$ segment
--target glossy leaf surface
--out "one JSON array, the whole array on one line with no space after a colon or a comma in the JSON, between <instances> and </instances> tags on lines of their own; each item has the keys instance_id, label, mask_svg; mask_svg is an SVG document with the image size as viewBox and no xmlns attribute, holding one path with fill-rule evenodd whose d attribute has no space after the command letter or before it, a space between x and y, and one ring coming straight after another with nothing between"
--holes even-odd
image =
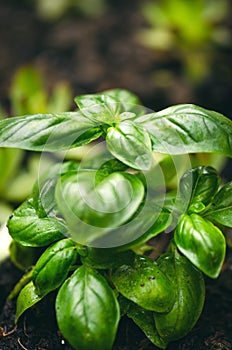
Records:
<instances>
[{"instance_id":1,"label":"glossy leaf surface","mask_svg":"<svg viewBox=\"0 0 232 350\"><path fill-rule=\"evenodd\" d=\"M31 281L22 289L17 299L16 316L16 322L17 322L20 316L27 310L33 306L37 303L42 299L36 292L35 287L32 281Z\"/></svg>"},{"instance_id":2,"label":"glossy leaf surface","mask_svg":"<svg viewBox=\"0 0 232 350\"><path fill-rule=\"evenodd\" d=\"M59 287L64 281L68 275L71 266L76 264L78 255L75 244L71 239L64 239L55 243L47 248L45 252L41 256L34 267L33 274L33 281L38 295L43 296Z\"/></svg>"},{"instance_id":3,"label":"glossy leaf surface","mask_svg":"<svg viewBox=\"0 0 232 350\"><path fill-rule=\"evenodd\" d=\"M111 276L112 281L118 291L125 297L147 310L162 312L167 312L172 308L175 298L175 289L170 279L161 271L156 262L149 258L140 256L135 256L134 260L131 264L123 265L112 271Z\"/></svg>"},{"instance_id":4,"label":"glossy leaf surface","mask_svg":"<svg viewBox=\"0 0 232 350\"><path fill-rule=\"evenodd\" d=\"M114 158L108 160L102 164L100 166L96 174L96 183L103 179L104 177L109 175L114 172L121 172L125 171L128 167L124 164L118 160Z\"/></svg>"},{"instance_id":5,"label":"glossy leaf surface","mask_svg":"<svg viewBox=\"0 0 232 350\"><path fill-rule=\"evenodd\" d=\"M136 122L140 123L148 132L151 138L154 150L158 152L170 154L178 154L202 152L212 152L221 153L230 157L232 157L232 121L219 113L212 111L190 104L185 104L181 105L173 106L158 112L145 115L136 119Z\"/></svg>"},{"instance_id":6,"label":"glossy leaf surface","mask_svg":"<svg viewBox=\"0 0 232 350\"><path fill-rule=\"evenodd\" d=\"M125 299L125 302L127 302L127 308L126 315L134 321L136 325L140 328L151 342L158 347L162 349L166 349L167 345L167 341L166 343L159 335L155 325L154 319L154 315L152 311L148 311L134 303L131 302Z\"/></svg>"},{"instance_id":7,"label":"glossy leaf surface","mask_svg":"<svg viewBox=\"0 0 232 350\"><path fill-rule=\"evenodd\" d=\"M215 196L211 205L205 213L206 217L216 222L225 226L232 227L232 182L228 182L230 183L225 184Z\"/></svg>"},{"instance_id":8,"label":"glossy leaf surface","mask_svg":"<svg viewBox=\"0 0 232 350\"><path fill-rule=\"evenodd\" d=\"M147 196L141 203L138 209L131 218L131 219L124 224L112 230L105 235L96 239L94 242L94 247L117 247L121 250L125 250L129 248L146 242L150 239L154 237L166 229L170 225L172 218L170 213L161 209L164 203L164 197L160 200L155 197Z\"/></svg>"},{"instance_id":9,"label":"glossy leaf surface","mask_svg":"<svg viewBox=\"0 0 232 350\"><path fill-rule=\"evenodd\" d=\"M145 112L145 107L141 105L141 103L138 97L133 93L127 90L123 89L111 89L109 90L103 91L102 94L109 96L115 100L116 102L120 103L120 110L121 114L119 115L119 119L121 120L134 119L136 115L143 115ZM131 114L133 113L134 115Z\"/></svg>"},{"instance_id":10,"label":"glossy leaf surface","mask_svg":"<svg viewBox=\"0 0 232 350\"><path fill-rule=\"evenodd\" d=\"M137 114L144 114L145 108L141 106L138 97L134 94L124 89L113 89L104 91L99 94L84 95L78 96L74 99L83 114L92 120L110 125L119 121L120 120L134 119Z\"/></svg>"},{"instance_id":11,"label":"glossy leaf surface","mask_svg":"<svg viewBox=\"0 0 232 350\"><path fill-rule=\"evenodd\" d=\"M167 313L154 313L154 318L157 330L161 338L166 342L174 341L186 335L193 327L201 314L204 302L205 291L204 282L202 275L186 258L182 256L176 251L172 253L165 254L158 259L158 264L162 271L166 273L175 286L175 302L171 311Z\"/></svg>"},{"instance_id":12,"label":"glossy leaf surface","mask_svg":"<svg viewBox=\"0 0 232 350\"><path fill-rule=\"evenodd\" d=\"M77 104L83 115L96 122L110 125L116 121L120 110L120 106L114 98L108 95L100 94L94 94L90 95L83 95L75 97L75 101Z\"/></svg>"},{"instance_id":13,"label":"glossy leaf surface","mask_svg":"<svg viewBox=\"0 0 232 350\"><path fill-rule=\"evenodd\" d=\"M110 350L114 341L119 321L119 306L114 293L102 275L90 268L83 266L74 272L72 276L63 284L58 293L56 303L56 312L58 325L63 335L75 349L88 350L96 349L97 350Z\"/></svg>"},{"instance_id":14,"label":"glossy leaf surface","mask_svg":"<svg viewBox=\"0 0 232 350\"><path fill-rule=\"evenodd\" d=\"M120 103L122 107L122 111L124 111L128 110L128 107L132 107L134 105L139 105L140 103L140 101L138 97L133 93L127 90L123 89L111 89L102 92L103 95L109 96L119 103Z\"/></svg>"},{"instance_id":15,"label":"glossy leaf surface","mask_svg":"<svg viewBox=\"0 0 232 350\"><path fill-rule=\"evenodd\" d=\"M151 168L152 162L152 157L151 142L147 131L135 123L129 121L120 122L116 127L112 127L107 130L107 134L106 138L107 146L111 154L124 163L133 168L141 170L147 170Z\"/></svg>"},{"instance_id":16,"label":"glossy leaf surface","mask_svg":"<svg viewBox=\"0 0 232 350\"><path fill-rule=\"evenodd\" d=\"M60 164L58 163L51 167L51 169L45 175L39 176L37 181L34 186L32 195L33 197L33 204L37 212L38 216L47 216L51 217L60 215L55 198L55 190L56 184L59 178L67 173L73 172L77 172L79 164L71 161L66 161Z\"/></svg>"},{"instance_id":17,"label":"glossy leaf surface","mask_svg":"<svg viewBox=\"0 0 232 350\"><path fill-rule=\"evenodd\" d=\"M197 211L201 208L200 205L203 204L202 209L209 204L217 191L221 180L218 174L214 168L208 167L199 166L199 167L189 170L185 173L181 179L180 184L180 190L181 200L189 202L190 207L189 209L193 211Z\"/></svg>"},{"instance_id":18,"label":"glossy leaf surface","mask_svg":"<svg viewBox=\"0 0 232 350\"><path fill-rule=\"evenodd\" d=\"M215 278L219 275L225 256L226 246L225 237L219 229L208 220L196 214L184 215L183 214L175 231L174 237L177 245L180 250L194 265L211 278Z\"/></svg>"},{"instance_id":19,"label":"glossy leaf surface","mask_svg":"<svg viewBox=\"0 0 232 350\"><path fill-rule=\"evenodd\" d=\"M171 224L172 218L171 214L167 212L161 212L155 210L158 208L152 206L152 202L149 202L149 205L142 211L130 222L126 225L111 232L107 238L111 240L112 244L117 243L116 238L114 240L114 236L118 237L117 239L118 241L120 236L120 242L126 242L118 249L125 250L131 247L138 246L145 243L162 232Z\"/></svg>"},{"instance_id":20,"label":"glossy leaf surface","mask_svg":"<svg viewBox=\"0 0 232 350\"><path fill-rule=\"evenodd\" d=\"M0 121L0 147L10 147L36 151L43 151L56 152L59 150L67 149L78 146L84 145L97 138L102 134L100 127L85 117L79 112L68 112L70 113L52 114L43 114L9 118Z\"/></svg>"},{"instance_id":21,"label":"glossy leaf surface","mask_svg":"<svg viewBox=\"0 0 232 350\"><path fill-rule=\"evenodd\" d=\"M64 216L74 239L78 242L86 245L90 244L97 238L103 235L127 221L135 212L139 206L144 196L144 188L142 183L137 177L127 173L113 173L106 177L104 177L102 181L95 184L95 178L96 172L92 171L84 171L77 174L71 174L65 175L57 185L56 192L56 197L59 209Z\"/></svg>"},{"instance_id":22,"label":"glossy leaf surface","mask_svg":"<svg viewBox=\"0 0 232 350\"><path fill-rule=\"evenodd\" d=\"M48 217L44 215L39 216L35 208L34 204L34 200L32 197L27 200L15 210L9 219L7 224L10 234L15 241L25 246L38 247L45 246L61 238L63 238L67 231L64 221L55 217Z\"/></svg>"},{"instance_id":23,"label":"glossy leaf surface","mask_svg":"<svg viewBox=\"0 0 232 350\"><path fill-rule=\"evenodd\" d=\"M114 268L123 264L128 263L134 258L134 252L130 251L121 252L114 248L100 248L86 247L82 247L84 248L80 248L81 259L82 263L88 266L92 267L96 269L107 269Z\"/></svg>"}]
</instances>

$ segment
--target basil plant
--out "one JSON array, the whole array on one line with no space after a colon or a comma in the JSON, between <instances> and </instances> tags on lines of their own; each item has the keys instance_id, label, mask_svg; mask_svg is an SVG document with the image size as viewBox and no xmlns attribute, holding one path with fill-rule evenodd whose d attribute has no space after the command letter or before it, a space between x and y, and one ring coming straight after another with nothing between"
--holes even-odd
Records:
<instances>
[{"instance_id":1,"label":"basil plant","mask_svg":"<svg viewBox=\"0 0 232 350\"><path fill-rule=\"evenodd\" d=\"M222 114L189 104L173 106L157 112L152 112L143 107L135 95L125 90L115 89L96 94L79 96L74 99L78 107L76 111L64 113L31 115L8 118L0 121L0 146L41 152L41 164L44 154L52 156L53 164L47 172L39 174L31 194L11 215L7 225L12 238L11 255L13 261L19 260L27 271L9 297L17 296L16 323L25 311L53 292L55 299L54 304L58 326L64 337L74 349L87 350L111 350L114 343L120 318L127 314L157 347L164 349L172 342L186 335L196 323L202 311L205 296L204 275L216 279L220 273L226 253L226 227L232 227L232 182L224 183L216 170L207 164L199 164L192 168L191 153L218 153L232 158L232 122ZM157 249L155 237L160 234L167 236L169 244L153 260L148 253L153 249ZM79 162L66 158L66 153L78 147L87 150ZM186 162L183 173L182 159Z\"/></svg>"}]
</instances>

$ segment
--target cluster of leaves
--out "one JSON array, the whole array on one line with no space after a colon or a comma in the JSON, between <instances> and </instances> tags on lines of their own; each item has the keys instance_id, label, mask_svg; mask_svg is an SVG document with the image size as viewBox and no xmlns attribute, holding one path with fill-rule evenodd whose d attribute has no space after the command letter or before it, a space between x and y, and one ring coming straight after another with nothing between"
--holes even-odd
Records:
<instances>
[{"instance_id":1,"label":"cluster of leaves","mask_svg":"<svg viewBox=\"0 0 232 350\"><path fill-rule=\"evenodd\" d=\"M57 114L35 115L11 118L0 122L0 145L4 147L16 147L29 150L54 152L86 144L101 137L106 140L107 151L93 160L80 162L66 161L53 167L45 177L39 178L30 197L17 208L9 219L8 228L16 246L12 253L14 260L17 248L24 248L23 255L27 249L43 249L39 258L13 291L11 297L18 293L16 319L52 291L57 293L55 305L58 324L63 335L74 348L110 350L115 338L120 317L125 314L133 320L156 346L165 349L169 343L186 335L196 323L203 308L205 291L203 273L215 279L219 274L225 257L226 240L222 230L223 226L232 227L231 215L232 201L232 183L221 186L220 177L212 167L202 166L190 169L183 175L175 192L161 194L161 185L165 187L165 182L160 181L159 168L154 158L154 152L172 155L196 152L217 152L232 157L232 122L221 114L191 105L174 106L159 112L146 114L145 108L141 106L137 97L125 90L110 90L101 94L80 96L75 99L79 107L77 111ZM155 261L148 257L135 253L138 247L146 244L149 239L156 236L165 230L173 230L169 248ZM33 264L29 258L28 265Z\"/></svg>"}]
</instances>

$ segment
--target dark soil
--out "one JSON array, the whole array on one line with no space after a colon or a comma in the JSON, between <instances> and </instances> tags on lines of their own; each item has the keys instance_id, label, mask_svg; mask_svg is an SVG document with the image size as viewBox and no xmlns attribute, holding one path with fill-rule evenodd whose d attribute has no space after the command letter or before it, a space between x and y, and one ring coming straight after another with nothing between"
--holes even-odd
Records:
<instances>
[{"instance_id":1,"label":"dark soil","mask_svg":"<svg viewBox=\"0 0 232 350\"><path fill-rule=\"evenodd\" d=\"M23 64L33 64L44 74L48 89L52 89L55 83L63 79L71 84L75 95L95 92L114 87L126 88L138 94L145 105L151 109L158 110L172 104L181 103L195 103L210 109L217 110L230 117L232 109L231 91L232 87L232 69L231 65L232 47L222 48L212 59L212 74L195 86L183 74L183 65L176 55L164 55L145 48L137 40L137 32L146 25L139 12L139 7L143 0L126 1L122 0L109 0L107 13L97 18L76 17L71 13L56 22L49 22L39 18L33 9L32 1L0 0L0 32L1 44L0 67L0 102L10 113L9 88L13 74ZM14 327L15 302L6 301L7 295L20 276L20 272L7 260L0 267L0 350L16 350L20 349L37 350L72 350L63 338L57 328L53 306L53 294L24 314L15 330ZM221 276L215 280L206 280L206 300L203 313L198 323L187 337L170 345L168 350L228 350L232 348L232 258L228 257ZM115 344L114 350L149 350L156 349L144 336L131 320L124 318L121 322ZM171 78L164 84L157 78L162 71L168 71ZM231 164L224 170L229 180L231 177Z\"/></svg>"},{"instance_id":2,"label":"dark soil","mask_svg":"<svg viewBox=\"0 0 232 350\"><path fill-rule=\"evenodd\" d=\"M232 350L232 337L231 333L232 327L232 257L228 257L224 266L223 271L219 278L215 280L206 279L206 299L204 309L200 319L192 331L184 338L176 342L169 345L168 350L201 350L205 349L216 350ZM23 349L34 350L72 350L60 333L57 327L54 310L54 294L51 294L27 312L21 318L16 329L14 324L15 308L15 301L6 301L0 316L0 350L19 350ZM124 318L121 322L113 350L159 350L155 346L151 344L141 331L131 320ZM9 293L13 280L12 275L16 280L19 276L19 272L11 264L7 259L0 268L0 276L1 296Z\"/></svg>"}]
</instances>

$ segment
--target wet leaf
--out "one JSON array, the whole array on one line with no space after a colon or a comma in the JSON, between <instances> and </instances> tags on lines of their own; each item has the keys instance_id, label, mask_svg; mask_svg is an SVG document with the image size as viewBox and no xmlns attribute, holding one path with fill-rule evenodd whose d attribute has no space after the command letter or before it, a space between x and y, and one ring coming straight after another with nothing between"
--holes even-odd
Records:
<instances>
[{"instance_id":1,"label":"wet leaf","mask_svg":"<svg viewBox=\"0 0 232 350\"><path fill-rule=\"evenodd\" d=\"M99 350L111 350L115 337L119 320L119 306L113 291L103 277L93 269L82 266L76 270L70 278L63 284L58 293L56 301L56 312L58 325L63 335L75 349L88 350L94 349Z\"/></svg>"}]
</instances>

